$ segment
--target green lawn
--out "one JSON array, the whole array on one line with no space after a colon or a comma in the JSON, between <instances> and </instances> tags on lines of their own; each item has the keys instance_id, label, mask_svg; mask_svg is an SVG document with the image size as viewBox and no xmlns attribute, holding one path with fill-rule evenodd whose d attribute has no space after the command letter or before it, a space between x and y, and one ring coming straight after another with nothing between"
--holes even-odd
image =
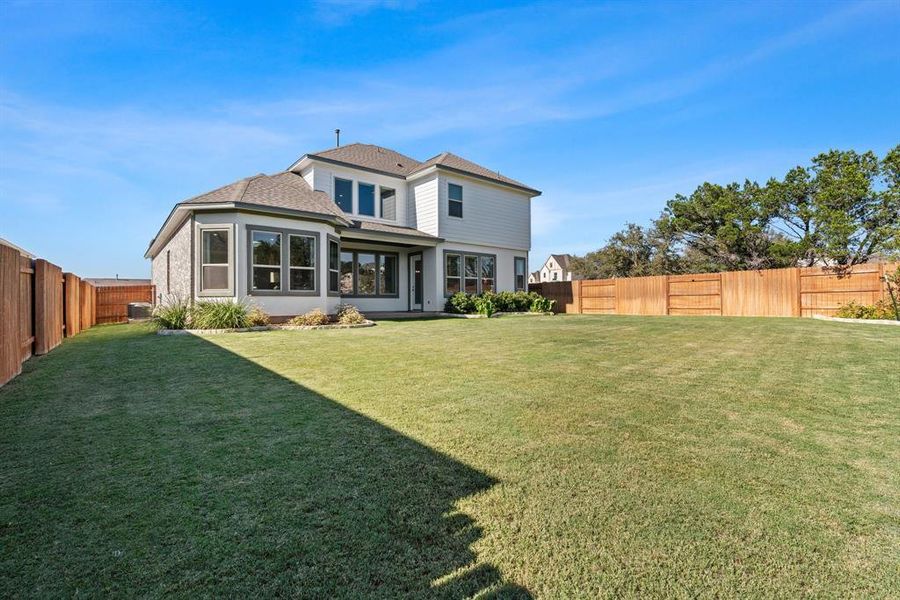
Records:
<instances>
[{"instance_id":1,"label":"green lawn","mask_svg":"<svg viewBox=\"0 0 900 600\"><path fill-rule=\"evenodd\" d=\"M0 596L121 595L359 597L665 597L762 596L898 597L900 575L900 329L789 319L548 317L544 318L383 322L371 329L248 333L202 337L156 337L140 326L101 326L26 364L25 373L0 391Z\"/></svg>"}]
</instances>

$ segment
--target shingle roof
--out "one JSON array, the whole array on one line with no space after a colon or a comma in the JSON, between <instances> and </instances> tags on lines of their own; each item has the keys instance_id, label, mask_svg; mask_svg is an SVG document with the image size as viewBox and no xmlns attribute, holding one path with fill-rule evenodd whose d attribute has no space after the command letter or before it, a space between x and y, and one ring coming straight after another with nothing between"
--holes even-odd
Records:
<instances>
[{"instance_id":1,"label":"shingle roof","mask_svg":"<svg viewBox=\"0 0 900 600\"><path fill-rule=\"evenodd\" d=\"M562 269L568 271L569 269L570 261L573 257L569 254L551 254L551 257L553 257Z\"/></svg>"},{"instance_id":2,"label":"shingle roof","mask_svg":"<svg viewBox=\"0 0 900 600\"><path fill-rule=\"evenodd\" d=\"M316 158L322 158L384 172L403 177L420 164L418 161L393 150L374 145L354 143L319 152L309 154L308 156Z\"/></svg>"},{"instance_id":3,"label":"shingle roof","mask_svg":"<svg viewBox=\"0 0 900 600\"><path fill-rule=\"evenodd\" d=\"M351 226L345 229L352 230L378 232L403 235L437 240L441 239L428 233L410 227L398 226L376 222L353 220Z\"/></svg>"},{"instance_id":4,"label":"shingle roof","mask_svg":"<svg viewBox=\"0 0 900 600\"><path fill-rule=\"evenodd\" d=\"M424 170L432 166L446 167L452 169L475 175L492 180L537 192L538 191L518 181L500 174L498 171L492 171L488 169L449 152L444 152L425 161L411 171L410 174Z\"/></svg>"},{"instance_id":5,"label":"shingle roof","mask_svg":"<svg viewBox=\"0 0 900 600\"><path fill-rule=\"evenodd\" d=\"M325 192L312 190L303 178L298 174L286 171L273 175L261 174L243 179L182 202L183 205L199 204L240 203L280 208L335 217L345 218L344 214Z\"/></svg>"},{"instance_id":6,"label":"shingle roof","mask_svg":"<svg viewBox=\"0 0 900 600\"><path fill-rule=\"evenodd\" d=\"M353 143L347 145L309 154L310 158L336 162L384 173L404 178L433 166L446 168L485 179L513 186L537 194L541 193L523 183L448 152L444 152L423 162L418 161L393 150L375 145Z\"/></svg>"}]
</instances>

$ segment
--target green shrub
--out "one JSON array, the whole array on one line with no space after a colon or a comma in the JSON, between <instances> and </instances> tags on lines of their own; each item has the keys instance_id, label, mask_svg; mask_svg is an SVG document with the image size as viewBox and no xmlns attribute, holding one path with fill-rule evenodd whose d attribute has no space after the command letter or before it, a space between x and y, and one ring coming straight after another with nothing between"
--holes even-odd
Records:
<instances>
[{"instance_id":1,"label":"green shrub","mask_svg":"<svg viewBox=\"0 0 900 600\"><path fill-rule=\"evenodd\" d=\"M249 311L247 316L250 327L265 326L270 324L270 316L257 306L253 306Z\"/></svg>"},{"instance_id":2,"label":"green shrub","mask_svg":"<svg viewBox=\"0 0 900 600\"><path fill-rule=\"evenodd\" d=\"M555 301L536 294L535 297L533 297L529 308L530 312L543 313L551 312L555 303Z\"/></svg>"},{"instance_id":3,"label":"green shrub","mask_svg":"<svg viewBox=\"0 0 900 600\"><path fill-rule=\"evenodd\" d=\"M474 297L464 292L458 292L451 296L448 300L445 308L446 312L461 314L472 314L476 312Z\"/></svg>"},{"instance_id":4,"label":"green shrub","mask_svg":"<svg viewBox=\"0 0 900 600\"><path fill-rule=\"evenodd\" d=\"M161 329L185 329L189 327L191 322L192 310L191 304L188 301L176 298L171 302L165 305L161 305L156 307L153 312L152 321L155 326Z\"/></svg>"},{"instance_id":5,"label":"green shrub","mask_svg":"<svg viewBox=\"0 0 900 600\"><path fill-rule=\"evenodd\" d=\"M329 317L322 311L320 309L316 308L302 315L296 316L288 321L288 325L299 326L318 326L328 324L330 321Z\"/></svg>"},{"instance_id":6,"label":"green shrub","mask_svg":"<svg viewBox=\"0 0 900 600\"><path fill-rule=\"evenodd\" d=\"M529 310L533 299L533 295L537 297L537 294L521 291L511 292L513 291L503 291L495 294L493 298L494 303L498 312L525 312Z\"/></svg>"},{"instance_id":7,"label":"green shrub","mask_svg":"<svg viewBox=\"0 0 900 600\"><path fill-rule=\"evenodd\" d=\"M474 302L477 312L490 318L496 311L496 307L494 303L493 293L487 293L474 297Z\"/></svg>"},{"instance_id":8,"label":"green shrub","mask_svg":"<svg viewBox=\"0 0 900 600\"><path fill-rule=\"evenodd\" d=\"M229 300L222 301L202 301L195 304L192 314L191 327L198 329L216 329L245 328L250 325L249 312L249 307L245 301L234 302Z\"/></svg>"},{"instance_id":9,"label":"green shrub","mask_svg":"<svg viewBox=\"0 0 900 600\"><path fill-rule=\"evenodd\" d=\"M338 323L345 325L352 324L363 324L366 320L363 314L355 306L348 304L342 304L338 306L336 315Z\"/></svg>"},{"instance_id":10,"label":"green shrub","mask_svg":"<svg viewBox=\"0 0 900 600\"><path fill-rule=\"evenodd\" d=\"M840 307L836 312L836 316L841 318L864 319L896 320L900 318L891 303L884 300L880 300L872 305L862 305L852 301Z\"/></svg>"}]
</instances>

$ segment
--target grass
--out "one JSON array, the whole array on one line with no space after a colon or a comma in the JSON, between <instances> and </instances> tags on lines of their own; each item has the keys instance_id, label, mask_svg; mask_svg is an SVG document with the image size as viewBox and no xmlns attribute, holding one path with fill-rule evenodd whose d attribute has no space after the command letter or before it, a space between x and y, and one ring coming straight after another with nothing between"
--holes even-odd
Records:
<instances>
[{"instance_id":1,"label":"grass","mask_svg":"<svg viewBox=\"0 0 900 600\"><path fill-rule=\"evenodd\" d=\"M526 319L402 321L362 330L282 331L196 337L158 337L137 326L100 326L27 363L24 374L0 390L0 596L138 595L155 596L438 597L896 597L900 582L900 334L895 328L785 319L555 317Z\"/></svg>"}]
</instances>

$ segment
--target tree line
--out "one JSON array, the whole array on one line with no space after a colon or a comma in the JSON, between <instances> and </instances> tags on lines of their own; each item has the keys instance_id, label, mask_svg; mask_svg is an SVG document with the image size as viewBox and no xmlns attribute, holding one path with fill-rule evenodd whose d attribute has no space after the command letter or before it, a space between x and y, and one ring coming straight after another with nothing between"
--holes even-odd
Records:
<instances>
[{"instance_id":1,"label":"tree line","mask_svg":"<svg viewBox=\"0 0 900 600\"><path fill-rule=\"evenodd\" d=\"M879 258L891 259L900 256L900 144L880 158L871 151L865 152L831 150L814 157L809 166L796 166L781 179L772 178L762 185L751 180L725 185L704 182L690 196L678 195L668 201L660 216L646 227L631 223L611 237L606 245L573 260L572 269L575 274L589 279L820 265L840 269Z\"/></svg>"}]
</instances>

